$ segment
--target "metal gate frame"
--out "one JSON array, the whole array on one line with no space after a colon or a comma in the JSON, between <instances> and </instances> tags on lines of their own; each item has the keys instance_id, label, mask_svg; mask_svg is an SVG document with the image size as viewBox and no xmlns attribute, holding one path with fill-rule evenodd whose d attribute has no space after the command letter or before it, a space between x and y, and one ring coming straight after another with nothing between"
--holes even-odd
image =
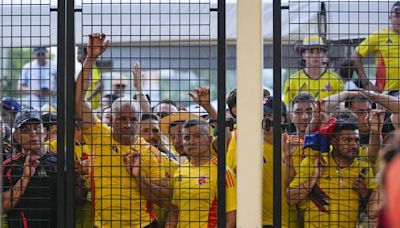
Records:
<instances>
[{"instance_id":1,"label":"metal gate frame","mask_svg":"<svg viewBox=\"0 0 400 228\"><path fill-rule=\"evenodd\" d=\"M57 110L58 122L57 149L58 168L57 185L57 227L61 228L68 227L74 227L75 221L74 188L75 184L74 175L74 154L70 151L74 151L75 101L75 81L70 79L71 69L75 69L75 53L71 51L75 49L75 11L75 0L58 0L57 19L57 51L58 55L57 62L58 75L57 80L57 100L58 106ZM226 209L225 176L226 167L225 156L226 143L225 141L226 115L225 111L226 103L226 32L225 9L226 4L225 0L218 0L218 5L216 9L211 8L210 13L217 10L218 16L218 109L218 117L217 121L218 127L218 205L218 227L226 227Z\"/></svg>"}]
</instances>

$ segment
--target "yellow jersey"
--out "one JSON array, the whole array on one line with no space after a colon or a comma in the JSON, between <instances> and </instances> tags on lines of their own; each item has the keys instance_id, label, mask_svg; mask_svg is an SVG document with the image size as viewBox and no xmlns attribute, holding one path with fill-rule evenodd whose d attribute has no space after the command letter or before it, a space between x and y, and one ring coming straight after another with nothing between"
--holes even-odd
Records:
<instances>
[{"instance_id":1,"label":"yellow jersey","mask_svg":"<svg viewBox=\"0 0 400 228\"><path fill-rule=\"evenodd\" d=\"M360 56L365 57L370 53L375 53L376 75L376 86L380 89L385 91L394 90L400 90L400 85L399 81L400 79L399 72L400 62L400 38L399 34L394 32L389 28L385 28L377 31L371 34L356 47L356 51L358 52Z\"/></svg>"},{"instance_id":2,"label":"yellow jersey","mask_svg":"<svg viewBox=\"0 0 400 228\"><path fill-rule=\"evenodd\" d=\"M231 139L229 143L227 152L226 157L226 165L235 173L236 173L237 159L237 129L234 129L231 133Z\"/></svg>"},{"instance_id":3,"label":"yellow jersey","mask_svg":"<svg viewBox=\"0 0 400 228\"><path fill-rule=\"evenodd\" d=\"M289 77L285 83L284 88L284 102L288 105L292 102L293 98L298 94L302 92L306 92L311 94L317 99L322 99L329 96L340 92L344 90L344 85L342 81L336 73L327 70L317 79L311 79L306 73L303 69L294 73Z\"/></svg>"},{"instance_id":4,"label":"yellow jersey","mask_svg":"<svg viewBox=\"0 0 400 228\"><path fill-rule=\"evenodd\" d=\"M128 152L136 151L140 153L142 178L146 178L150 180L159 180L165 177L166 172L160 169L161 159L159 151L140 138L132 145L121 145L112 138L111 130L108 126L98 121L92 127L83 131L85 142L92 147L92 152L90 160L92 191L92 208L94 212L94 222L96 227L144 227L148 225L153 221L157 219L150 203L140 192L140 186L131 176L126 169L123 160L123 155Z\"/></svg>"},{"instance_id":5,"label":"yellow jersey","mask_svg":"<svg viewBox=\"0 0 400 228\"><path fill-rule=\"evenodd\" d=\"M272 145L264 141L263 148L263 225L273 225L273 181L274 177L273 170L273 145ZM297 213L296 208L289 207L286 195L286 185L285 181L286 175L286 171L283 163L282 165L282 195L281 214L282 216L281 221L282 227L297 227Z\"/></svg>"},{"instance_id":6,"label":"yellow jersey","mask_svg":"<svg viewBox=\"0 0 400 228\"><path fill-rule=\"evenodd\" d=\"M321 206L327 211L323 211L308 198L302 202L306 204L304 220L304 227L355 227L358 219L359 199L359 195L357 191L352 188L352 183L361 173L364 168L367 169L367 185L368 189L376 189L377 183L372 170L368 162L357 158L346 168L339 168L329 152L326 159L327 162L323 162L322 167L323 171L321 176L317 182L317 184L327 197L321 196L329 205L325 205ZM307 156L301 163L300 171L299 172L290 184L290 188L297 188L306 182L312 175L314 171L314 161L317 156Z\"/></svg>"},{"instance_id":7,"label":"yellow jersey","mask_svg":"<svg viewBox=\"0 0 400 228\"><path fill-rule=\"evenodd\" d=\"M177 227L183 228L196 227L216 227L217 223L217 193L218 189L217 184L217 171L218 167L217 158L213 157L208 163L200 166L195 166L188 162L182 165L175 171L173 183L173 193L172 204L179 208L179 219ZM233 172L227 167L226 174L226 212L235 211L236 209L236 178Z\"/></svg>"}]
</instances>

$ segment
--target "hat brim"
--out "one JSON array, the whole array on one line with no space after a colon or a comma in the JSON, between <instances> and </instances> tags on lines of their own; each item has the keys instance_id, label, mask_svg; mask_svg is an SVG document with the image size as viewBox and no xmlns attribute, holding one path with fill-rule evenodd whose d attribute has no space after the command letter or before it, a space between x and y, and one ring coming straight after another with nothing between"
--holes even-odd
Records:
<instances>
[{"instance_id":1,"label":"hat brim","mask_svg":"<svg viewBox=\"0 0 400 228\"><path fill-rule=\"evenodd\" d=\"M303 51L306 50L313 49L317 49L326 50L324 51L328 50L328 46L326 45L311 44L309 45L303 45Z\"/></svg>"},{"instance_id":2,"label":"hat brim","mask_svg":"<svg viewBox=\"0 0 400 228\"><path fill-rule=\"evenodd\" d=\"M169 135L169 129L171 124L176 123L183 123L187 121L187 120L194 119L204 120L205 119L197 115L187 112L180 112L176 113L173 113L160 119L160 128L163 134Z\"/></svg>"},{"instance_id":3,"label":"hat brim","mask_svg":"<svg viewBox=\"0 0 400 228\"><path fill-rule=\"evenodd\" d=\"M41 123L41 120L36 118L27 118L27 119L20 121L16 126L16 128L21 128L24 124L29 123L33 123L38 122L36 123Z\"/></svg>"}]
</instances>

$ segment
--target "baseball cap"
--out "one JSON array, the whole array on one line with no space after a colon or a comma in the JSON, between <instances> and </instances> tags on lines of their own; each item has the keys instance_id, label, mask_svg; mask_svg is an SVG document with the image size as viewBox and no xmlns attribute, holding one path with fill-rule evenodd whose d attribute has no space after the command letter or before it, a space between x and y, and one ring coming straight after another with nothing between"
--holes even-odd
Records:
<instances>
[{"instance_id":1,"label":"baseball cap","mask_svg":"<svg viewBox=\"0 0 400 228\"><path fill-rule=\"evenodd\" d=\"M264 113L267 112L273 112L274 108L273 102L273 98L272 96L268 96L267 98L266 96L266 101L263 107ZM281 102L281 109L282 115L287 116L287 108L284 102Z\"/></svg>"},{"instance_id":2,"label":"baseball cap","mask_svg":"<svg viewBox=\"0 0 400 228\"><path fill-rule=\"evenodd\" d=\"M392 6L391 13L394 13L398 15L400 14L400 3L396 3Z\"/></svg>"},{"instance_id":3,"label":"baseball cap","mask_svg":"<svg viewBox=\"0 0 400 228\"><path fill-rule=\"evenodd\" d=\"M32 50L33 53L35 54L44 53L48 53L48 49L45 47L34 47Z\"/></svg>"},{"instance_id":4,"label":"baseball cap","mask_svg":"<svg viewBox=\"0 0 400 228\"><path fill-rule=\"evenodd\" d=\"M14 112L18 112L21 108L21 104L14 99L10 97L4 97L2 100L2 104L4 108L8 109Z\"/></svg>"},{"instance_id":5,"label":"baseball cap","mask_svg":"<svg viewBox=\"0 0 400 228\"><path fill-rule=\"evenodd\" d=\"M324 41L320 36L316 35L310 35L312 36L308 36L303 39L303 43L302 44L304 48L310 48L315 47L327 50L327 46Z\"/></svg>"},{"instance_id":6,"label":"baseball cap","mask_svg":"<svg viewBox=\"0 0 400 228\"><path fill-rule=\"evenodd\" d=\"M22 125L28 122L41 122L41 118L40 113L32 109L22 109L17 113L15 122L16 124L16 128L20 128Z\"/></svg>"}]
</instances>

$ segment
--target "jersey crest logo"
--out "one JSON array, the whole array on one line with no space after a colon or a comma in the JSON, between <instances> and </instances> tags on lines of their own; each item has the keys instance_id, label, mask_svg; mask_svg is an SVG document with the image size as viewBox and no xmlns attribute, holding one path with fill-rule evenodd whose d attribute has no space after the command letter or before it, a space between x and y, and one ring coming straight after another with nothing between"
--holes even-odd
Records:
<instances>
[{"instance_id":1,"label":"jersey crest logo","mask_svg":"<svg viewBox=\"0 0 400 228\"><path fill-rule=\"evenodd\" d=\"M201 185L205 184L206 182L206 177L205 176L201 176L198 180L198 184Z\"/></svg>"},{"instance_id":2,"label":"jersey crest logo","mask_svg":"<svg viewBox=\"0 0 400 228\"><path fill-rule=\"evenodd\" d=\"M327 91L332 91L333 89L332 85L329 83L325 85L324 90Z\"/></svg>"},{"instance_id":3,"label":"jersey crest logo","mask_svg":"<svg viewBox=\"0 0 400 228\"><path fill-rule=\"evenodd\" d=\"M182 182L182 176L180 174L177 179L178 182Z\"/></svg>"},{"instance_id":4,"label":"jersey crest logo","mask_svg":"<svg viewBox=\"0 0 400 228\"><path fill-rule=\"evenodd\" d=\"M388 40L385 42L387 43L390 44L388 43L393 43L391 39L389 37Z\"/></svg>"}]
</instances>

